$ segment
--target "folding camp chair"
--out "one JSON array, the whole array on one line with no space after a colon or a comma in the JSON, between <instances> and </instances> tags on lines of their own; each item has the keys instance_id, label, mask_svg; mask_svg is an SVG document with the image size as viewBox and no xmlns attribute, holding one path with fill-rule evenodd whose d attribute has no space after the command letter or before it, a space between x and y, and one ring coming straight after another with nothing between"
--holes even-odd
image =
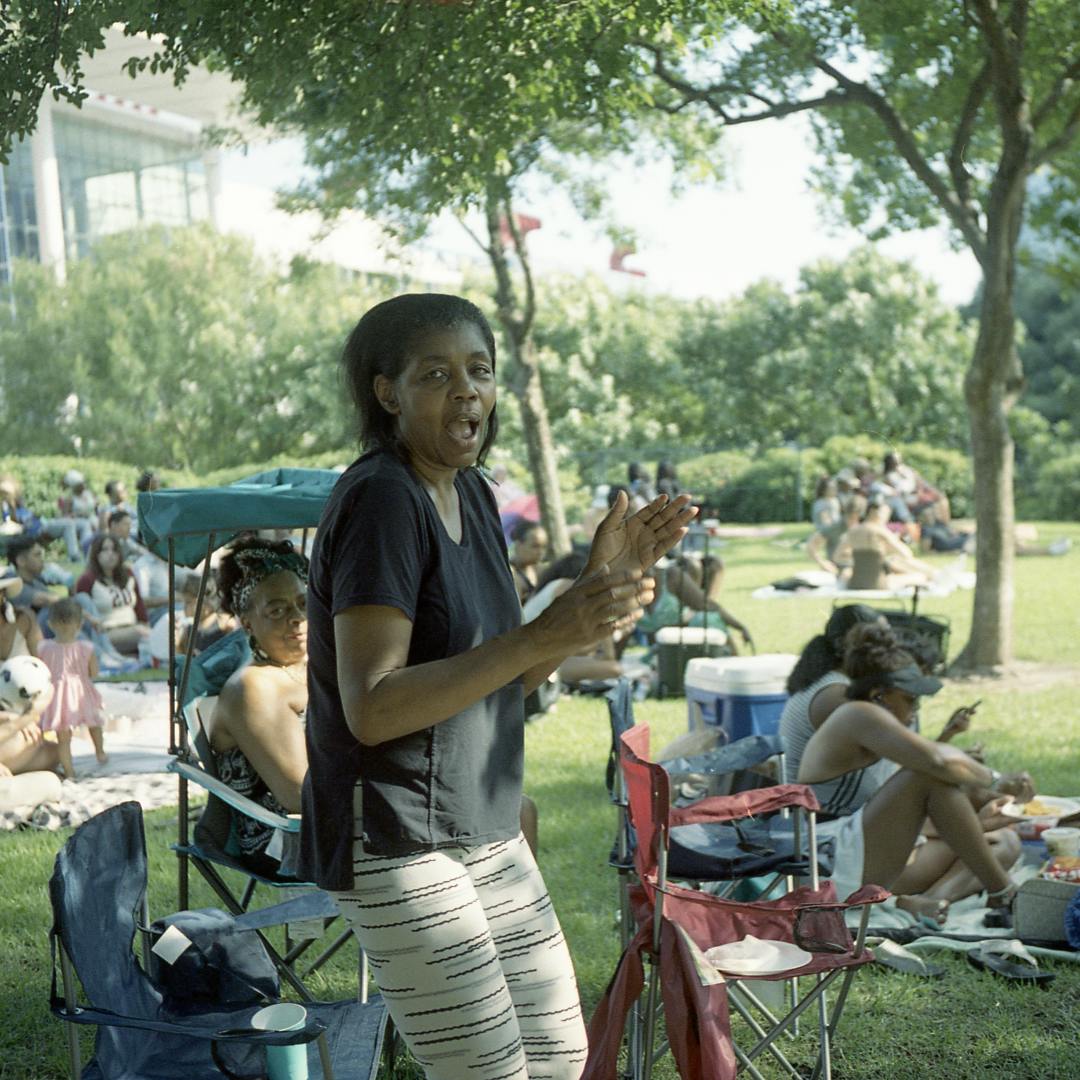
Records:
<instances>
[{"instance_id":1,"label":"folding camp chair","mask_svg":"<svg viewBox=\"0 0 1080 1080\"><path fill-rule=\"evenodd\" d=\"M170 575L169 619L170 754L175 756L170 768L178 775L178 905L188 907L189 865L194 865L231 913L247 911L256 887L301 887L304 883L260 875L238 861L228 842L232 807L294 835L300 826L295 819L267 819L265 809L239 796L217 780L205 735L189 705L198 696L217 692L242 661L247 637L238 630L195 658L193 634L182 658L175 653L175 567L202 565L203 570L192 623L200 623L212 554L242 532L270 528L302 529L306 532L315 527L339 474L331 470L274 469L219 488L177 489L140 493L138 507L141 539L157 556L168 559ZM303 997L311 997L293 964L312 943L305 940L281 954L265 943L281 974ZM208 807L198 820L192 841L188 783L193 782L208 791ZM241 895L234 896L220 868L235 870L248 876ZM305 976L320 967L349 937L345 931L304 971ZM360 950L360 996L363 1001L367 982L366 959Z\"/></svg>"},{"instance_id":2,"label":"folding camp chair","mask_svg":"<svg viewBox=\"0 0 1080 1080\"><path fill-rule=\"evenodd\" d=\"M189 701L182 711L188 736L187 752L170 760L169 770L208 791L208 803L194 828L194 840L172 846L178 854L190 860L230 913L238 916L248 911L258 885L274 889L316 888L313 884L258 873L242 862L232 843L234 810L277 830L290 841L299 837L299 817L279 815L239 793L218 778L204 721L211 713L217 698L206 696ZM352 937L350 929L343 929L301 974L294 967L318 940L307 935L291 946L286 926L286 949L283 956L264 938L264 944L281 975L305 1000L311 997L303 981L327 962ZM234 870L248 877L242 895L236 897L221 872L222 868ZM359 948L358 999L366 1001L368 970L366 954ZM337 917L333 907L331 918Z\"/></svg>"},{"instance_id":3,"label":"folding camp chair","mask_svg":"<svg viewBox=\"0 0 1080 1080\"><path fill-rule=\"evenodd\" d=\"M817 802L811 789L803 785L781 785L707 799L673 813L666 770L648 759L649 728L641 724L622 736L622 762L631 817L638 838L634 861L641 884L633 896L638 932L622 956L616 975L590 1023L590 1056L583 1078L593 1080L613 1076L626 1015L640 996L644 982L642 953L651 959L645 1001L632 1020L629 1044L629 1075L648 1080L656 1057L656 1029L661 983L669 1044L683 1080L728 1080L744 1069L760 1079L754 1059L768 1050L789 1076L801 1076L776 1043L810 1006L818 1006L820 1042L814 1076L831 1077L831 1044L855 969L873 958L864 945L870 903L886 899L887 891L867 885L840 904L830 883L819 885L816 859L808 859L811 883L772 901L737 902L670 883L668 861L673 823L720 822L787 809L804 811L806 852L815 850ZM811 957L797 968L752 975L752 979L783 980L802 975L816 976L817 984L782 1017L776 1016L744 982L749 976L715 970L703 957L710 947L744 940L748 936L800 947ZM730 1031L729 1005L743 1018L757 1041L746 1050L736 1045ZM849 908L862 908L857 939L852 940L843 915ZM839 978L840 984L830 1017L825 992Z\"/></svg>"},{"instance_id":4,"label":"folding camp chair","mask_svg":"<svg viewBox=\"0 0 1080 1080\"><path fill-rule=\"evenodd\" d=\"M684 820L682 808L673 808L669 840L668 869L672 878L711 885L721 896L731 894L741 883L760 878L760 895L771 896L782 882L789 892L795 879L810 876L809 860L800 839L797 821L789 822L783 809L775 820L756 819L733 824L726 821ZM630 685L622 680L607 696L613 741L607 768L607 784L611 800L619 809L616 837L609 863L619 874L620 920L624 948L635 930L627 897L632 882L635 835L627 814L628 803L619 760L623 736L634 728L633 701ZM725 794L772 784L772 780L754 770L775 757L783 780L782 741L778 735L754 735L695 757L664 763L671 770L705 776ZM817 844L817 871L826 876L831 871L834 842L830 839Z\"/></svg>"},{"instance_id":5,"label":"folding camp chair","mask_svg":"<svg viewBox=\"0 0 1080 1080\"><path fill-rule=\"evenodd\" d=\"M147 860L140 804L131 801L108 809L77 828L58 855L49 887L54 919L49 938L53 952L51 1009L67 1026L71 1077L89 1080L123 1076L149 1080L234 1080L266 1076L263 1045L307 1043L311 1075L344 1080L373 1080L382 1054L386 1023L385 1005L378 997L370 1002L304 1003L308 1015L302 1028L284 1033L258 1032L251 1027L252 1014L278 994L276 980L246 987L242 1005L224 1004L219 997L170 1004L166 988L151 975L150 957L144 940L141 965L133 948L139 916L146 927ZM82 1070L76 1024L97 1026L94 1059ZM271 921L272 909L263 909L249 924L265 926ZM302 906L322 910L319 895ZM237 920L236 934L250 933L242 920ZM57 986L56 961L60 963L63 991ZM266 957L261 967L274 975ZM80 1004L77 983L86 1002Z\"/></svg>"}]
</instances>

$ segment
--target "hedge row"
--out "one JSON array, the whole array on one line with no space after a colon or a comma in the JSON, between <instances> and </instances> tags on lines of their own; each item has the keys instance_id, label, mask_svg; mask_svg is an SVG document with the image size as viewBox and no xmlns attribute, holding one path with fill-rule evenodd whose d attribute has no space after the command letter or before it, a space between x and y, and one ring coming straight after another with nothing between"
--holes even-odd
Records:
<instances>
[{"instance_id":1,"label":"hedge row","mask_svg":"<svg viewBox=\"0 0 1080 1080\"><path fill-rule=\"evenodd\" d=\"M823 473L834 474L857 457L864 457L879 469L885 451L895 449L930 482L948 494L955 517L973 516L971 463L966 454L918 443L895 446L866 438L835 437L819 448L776 448L756 456L734 451L720 451L681 461L678 468L681 486L702 499L722 521L751 523L798 520L799 507L807 520L818 477ZM106 482L122 478L134 497L138 469L108 459L59 456L0 457L0 475L11 474L22 484L26 503L42 517L54 515L65 472L74 468L83 473L90 488L103 498ZM1044 520L1080 520L1080 446L1040 462L1031 476L1017 486L1017 510L1020 517ZM285 465L328 469L352 461L357 451L345 447L339 451L234 466L201 476L181 470L163 469L158 472L164 487L222 486L263 469ZM587 491L562 470L567 515L576 519L587 504Z\"/></svg>"},{"instance_id":2,"label":"hedge row","mask_svg":"<svg viewBox=\"0 0 1080 1080\"><path fill-rule=\"evenodd\" d=\"M42 517L56 516L57 502L63 490L62 479L69 470L75 469L83 474L90 489L104 502L106 483L115 480L124 480L134 503L137 480L142 470L104 458L47 455L43 456L0 456L0 475L11 475L21 484L25 503ZM356 455L355 451L346 449L300 459L293 457L277 459L261 464L244 464L218 470L202 476L180 469L155 469L164 487L194 487L224 485L262 470L282 466L328 468L351 461Z\"/></svg>"}]
</instances>

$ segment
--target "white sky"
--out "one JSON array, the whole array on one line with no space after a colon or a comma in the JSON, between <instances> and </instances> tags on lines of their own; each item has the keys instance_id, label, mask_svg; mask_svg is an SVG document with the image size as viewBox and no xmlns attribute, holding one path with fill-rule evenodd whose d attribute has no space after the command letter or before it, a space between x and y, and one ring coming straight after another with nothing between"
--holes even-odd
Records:
<instances>
[{"instance_id":1,"label":"white sky","mask_svg":"<svg viewBox=\"0 0 1080 1080\"><path fill-rule=\"evenodd\" d=\"M616 219L637 230L638 250L625 264L647 272L644 280L608 270L610 243L578 219L566 201L553 196L522 201L516 208L541 219L542 228L528 235L536 271L596 272L617 288L646 288L687 298L701 296L722 299L739 293L756 280L769 276L791 289L801 266L823 257L840 258L864 241L853 229L831 230L820 213L821 198L809 190L808 172L812 157L806 119L797 116L731 129L727 143L730 165L723 183L694 188L677 200L669 193L669 172L662 164L616 177L611 186ZM270 190L294 184L303 166L301 146L285 141L225 155L223 166L225 189L223 224L257 236L264 251L284 246L302 251L314 222L278 223L272 231L264 226ZM970 254L950 250L944 228L894 236L878 246L888 255L912 261L919 271L938 284L944 300L958 305L970 301L978 280L978 268ZM475 260L477 250L455 221L439 222L425 245L425 264L452 266L462 259ZM375 244L375 230L354 226L321 253Z\"/></svg>"}]
</instances>

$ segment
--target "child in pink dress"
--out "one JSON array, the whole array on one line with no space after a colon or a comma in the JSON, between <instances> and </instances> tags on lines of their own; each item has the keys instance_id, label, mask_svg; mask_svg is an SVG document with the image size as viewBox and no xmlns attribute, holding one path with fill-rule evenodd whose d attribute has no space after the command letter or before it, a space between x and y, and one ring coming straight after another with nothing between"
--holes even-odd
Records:
<instances>
[{"instance_id":1,"label":"child in pink dress","mask_svg":"<svg viewBox=\"0 0 1080 1080\"><path fill-rule=\"evenodd\" d=\"M71 754L72 730L81 725L87 725L95 748L97 762L104 764L108 759L103 746L103 699L91 680L98 675L98 665L93 644L78 637L83 618L83 609L72 599L62 599L53 604L48 614L48 624L57 637L41 641L38 648L39 657L49 669L53 679L54 693L51 701L42 713L41 726L43 731L53 730L57 735L59 756L66 780L75 778Z\"/></svg>"}]
</instances>

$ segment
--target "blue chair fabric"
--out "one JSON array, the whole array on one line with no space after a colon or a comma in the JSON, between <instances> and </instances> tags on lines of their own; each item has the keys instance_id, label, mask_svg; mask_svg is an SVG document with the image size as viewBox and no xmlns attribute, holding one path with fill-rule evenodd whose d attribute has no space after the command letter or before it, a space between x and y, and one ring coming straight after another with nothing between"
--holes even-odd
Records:
<instances>
[{"instance_id":1,"label":"blue chair fabric","mask_svg":"<svg viewBox=\"0 0 1080 1080\"><path fill-rule=\"evenodd\" d=\"M268 1001L259 999L227 1008L213 1003L181 1010L169 1007L161 987L140 964L133 947L146 897L147 865L142 811L138 803L126 802L102 812L79 827L59 852L49 886L54 922L49 936L53 953L51 1011L66 1022L97 1025L94 1056L81 1073L82 1080L137 1078L141 1080L218 1080L229 1075L240 1080L265 1076L264 1045L307 1042L312 1077L320 1075L320 1060L314 1039L325 1032L337 1080L373 1080L377 1070L386 1026L385 1007L379 997L363 1005L352 1001L328 1003L304 1002L309 1017L304 1028L285 1033L261 1033L250 1028L250 1017ZM58 945L69 958L87 1002L71 1010L57 986L56 965ZM237 928L237 932L254 935L256 930ZM270 916L261 912L263 926Z\"/></svg>"}]
</instances>

